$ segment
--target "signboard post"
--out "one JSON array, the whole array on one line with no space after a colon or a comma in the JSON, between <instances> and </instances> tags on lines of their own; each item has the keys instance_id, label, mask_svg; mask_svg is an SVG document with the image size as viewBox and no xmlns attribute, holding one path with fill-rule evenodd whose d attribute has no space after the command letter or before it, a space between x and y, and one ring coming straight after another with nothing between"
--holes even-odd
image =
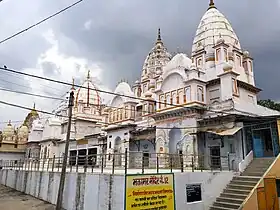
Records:
<instances>
[{"instance_id":1,"label":"signboard post","mask_svg":"<svg viewBox=\"0 0 280 210\"><path fill-rule=\"evenodd\" d=\"M125 182L125 210L150 210L154 209L161 210L175 210L175 200L174 177L174 173L165 173L163 174L131 174L126 175Z\"/></svg>"}]
</instances>

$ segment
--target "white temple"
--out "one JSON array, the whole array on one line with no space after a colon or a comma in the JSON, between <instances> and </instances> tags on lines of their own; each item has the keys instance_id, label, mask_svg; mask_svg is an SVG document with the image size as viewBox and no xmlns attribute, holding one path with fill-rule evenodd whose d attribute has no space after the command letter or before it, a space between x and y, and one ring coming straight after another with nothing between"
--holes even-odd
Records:
<instances>
[{"instance_id":1,"label":"white temple","mask_svg":"<svg viewBox=\"0 0 280 210\"><path fill-rule=\"evenodd\" d=\"M197 165L199 157L203 159L204 166L224 164L226 168L229 163L224 163L222 157L232 155L230 162L234 168L250 151L254 151L255 157L276 156L279 152L279 144L276 117L280 113L257 105L257 95L261 90L255 86L253 60L248 51L242 49L241 44L230 23L211 1L208 9L201 19L193 40L191 56L181 53L172 56L168 51L163 41L160 29L155 43L145 60L140 77L132 87L126 82L119 83L114 91L115 95L109 104L105 105L101 104L100 95L88 74L82 88L76 89L72 88L75 94L75 101L71 131L70 156L107 153L107 163L112 162L111 154L123 153L128 150L130 167L134 167L137 158L146 157L146 167L154 167L155 153L166 154L183 154L186 162L193 157ZM42 126L38 126L38 121L34 121L35 125L29 136L29 142L37 141L40 146L40 157L45 158L63 155L67 128L67 118L60 116L67 116L67 98L56 111L57 116L49 118ZM219 162L215 161L211 156L219 156ZM120 160L115 160L115 166L122 164ZM159 164L168 164L168 160L164 160Z\"/></svg>"}]
</instances>

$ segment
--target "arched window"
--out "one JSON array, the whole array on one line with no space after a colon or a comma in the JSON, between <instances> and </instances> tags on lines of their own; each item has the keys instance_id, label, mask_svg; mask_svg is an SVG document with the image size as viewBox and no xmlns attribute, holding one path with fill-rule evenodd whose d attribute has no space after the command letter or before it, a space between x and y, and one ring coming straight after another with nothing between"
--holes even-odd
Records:
<instances>
[{"instance_id":1,"label":"arched window","mask_svg":"<svg viewBox=\"0 0 280 210\"><path fill-rule=\"evenodd\" d=\"M191 87L186 87L185 92L186 97L186 101L189 102L191 101Z\"/></svg>"},{"instance_id":2,"label":"arched window","mask_svg":"<svg viewBox=\"0 0 280 210\"><path fill-rule=\"evenodd\" d=\"M232 88L233 94L237 94L236 95L238 94L238 90L237 81L236 79L232 79Z\"/></svg>"},{"instance_id":3,"label":"arched window","mask_svg":"<svg viewBox=\"0 0 280 210\"><path fill-rule=\"evenodd\" d=\"M201 102L204 102L204 94L203 87L199 86L197 88L197 100Z\"/></svg>"},{"instance_id":4,"label":"arched window","mask_svg":"<svg viewBox=\"0 0 280 210\"><path fill-rule=\"evenodd\" d=\"M166 97L166 108L168 106L169 107L171 103L171 96L168 94Z\"/></svg>"},{"instance_id":5,"label":"arched window","mask_svg":"<svg viewBox=\"0 0 280 210\"><path fill-rule=\"evenodd\" d=\"M135 118L135 106L131 106L131 114L132 118Z\"/></svg>"},{"instance_id":6,"label":"arched window","mask_svg":"<svg viewBox=\"0 0 280 210\"><path fill-rule=\"evenodd\" d=\"M251 72L253 71L253 69L252 62L250 60L248 63L248 67Z\"/></svg>"},{"instance_id":7,"label":"arched window","mask_svg":"<svg viewBox=\"0 0 280 210\"><path fill-rule=\"evenodd\" d=\"M120 111L120 120L123 120L123 114L122 116L123 109L118 110Z\"/></svg>"},{"instance_id":8,"label":"arched window","mask_svg":"<svg viewBox=\"0 0 280 210\"><path fill-rule=\"evenodd\" d=\"M216 61L219 61L221 56L221 51L222 50L218 49L216 51Z\"/></svg>"},{"instance_id":9,"label":"arched window","mask_svg":"<svg viewBox=\"0 0 280 210\"><path fill-rule=\"evenodd\" d=\"M176 104L177 102L177 94L176 93L172 93L172 104Z\"/></svg>"},{"instance_id":10,"label":"arched window","mask_svg":"<svg viewBox=\"0 0 280 210\"><path fill-rule=\"evenodd\" d=\"M184 94L183 90L179 90L178 94L179 96L179 104L185 103L184 102Z\"/></svg>"},{"instance_id":11,"label":"arched window","mask_svg":"<svg viewBox=\"0 0 280 210\"><path fill-rule=\"evenodd\" d=\"M114 110L113 115L113 122L115 122L116 118L116 112Z\"/></svg>"},{"instance_id":12,"label":"arched window","mask_svg":"<svg viewBox=\"0 0 280 210\"><path fill-rule=\"evenodd\" d=\"M201 67L202 65L202 57L200 57L196 59L196 63L197 67Z\"/></svg>"},{"instance_id":13,"label":"arched window","mask_svg":"<svg viewBox=\"0 0 280 210\"><path fill-rule=\"evenodd\" d=\"M242 65L242 63L241 56L236 54L236 63L240 68Z\"/></svg>"},{"instance_id":14,"label":"arched window","mask_svg":"<svg viewBox=\"0 0 280 210\"><path fill-rule=\"evenodd\" d=\"M128 106L125 106L125 119L129 118L128 117Z\"/></svg>"},{"instance_id":15,"label":"arched window","mask_svg":"<svg viewBox=\"0 0 280 210\"><path fill-rule=\"evenodd\" d=\"M164 106L164 95L160 96L160 98L159 109L163 108Z\"/></svg>"},{"instance_id":16,"label":"arched window","mask_svg":"<svg viewBox=\"0 0 280 210\"><path fill-rule=\"evenodd\" d=\"M224 49L224 56L226 61L228 61L228 53L227 49Z\"/></svg>"}]
</instances>

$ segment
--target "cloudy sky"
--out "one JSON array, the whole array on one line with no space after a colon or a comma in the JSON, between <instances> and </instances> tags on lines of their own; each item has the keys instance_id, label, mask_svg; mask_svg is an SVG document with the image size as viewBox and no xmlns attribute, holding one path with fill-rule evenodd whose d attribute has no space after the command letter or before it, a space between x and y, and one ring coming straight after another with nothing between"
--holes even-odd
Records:
<instances>
[{"instance_id":1,"label":"cloudy sky","mask_svg":"<svg viewBox=\"0 0 280 210\"><path fill-rule=\"evenodd\" d=\"M0 45L0 65L26 72L70 82L74 76L79 83L85 76L87 69L91 69L92 75L99 86L110 90L114 89L118 81L125 78L131 83L139 77L144 59L156 39L157 28L161 27L163 40L170 52L175 52L178 48L189 55L193 38L200 19L208 7L208 0L178 0L174 1L168 0L85 0L73 8L54 18ZM272 0L267 1L259 0L244 0L240 1L224 0L215 0L216 5L221 12L225 14L230 21L241 42L242 48L249 50L255 60L254 67L257 85L263 89L261 97L280 100L279 90L280 86L279 80L280 72L278 63L280 54L280 41L279 37L280 29L279 21L280 17L280 0ZM23 0L19 1L13 0L3 0L0 4L0 40L17 32L75 2L75 0ZM45 82L9 73L0 72L0 88L10 88L17 90L38 93L60 97L67 91L68 87ZM30 107L36 102L36 108L51 112L60 101L44 99L4 92L0 92L1 100ZM23 120L28 111L0 105L0 128L7 120L18 121Z\"/></svg>"}]
</instances>

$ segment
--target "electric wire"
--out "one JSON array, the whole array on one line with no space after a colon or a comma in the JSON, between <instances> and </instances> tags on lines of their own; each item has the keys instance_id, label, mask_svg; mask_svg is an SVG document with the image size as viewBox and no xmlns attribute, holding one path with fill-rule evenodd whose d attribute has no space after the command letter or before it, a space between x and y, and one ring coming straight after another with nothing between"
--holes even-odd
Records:
<instances>
[{"instance_id":1,"label":"electric wire","mask_svg":"<svg viewBox=\"0 0 280 210\"><path fill-rule=\"evenodd\" d=\"M49 16L28 27L8 37L0 41L0 45L1 44L21 34L35 27L52 18L62 13L78 4L82 2L84 0L79 0L68 6Z\"/></svg>"},{"instance_id":2,"label":"electric wire","mask_svg":"<svg viewBox=\"0 0 280 210\"><path fill-rule=\"evenodd\" d=\"M127 95L118 93L110 92L112 91L101 90L96 88L92 88L84 87L80 85L70 84L72 83L57 80L41 76L29 74L24 72L18 71L13 69L0 67L0 70L16 73L14 74L20 74L26 76L35 78L52 82L69 86L72 86L85 89L93 90L97 92L105 93L106 94L118 96L132 99L141 101L145 101L157 104L161 104L175 107L179 108L190 109L196 109L198 108L191 107L187 107L183 105L170 103L166 102L163 102L151 99L145 99L134 96ZM231 114L233 113L228 113L224 111L219 111L203 108L200 109L202 110L206 110L210 112L224 114Z\"/></svg>"},{"instance_id":3,"label":"electric wire","mask_svg":"<svg viewBox=\"0 0 280 210\"><path fill-rule=\"evenodd\" d=\"M0 104L4 104L5 105L14 107L31 111L34 109L32 108L31 108L16 104L3 101L0 100ZM138 128L147 129L168 129L166 130L174 129L169 127L158 126L152 125L154 126L145 126L137 125ZM254 126L267 124L276 122L276 120L270 120L272 121L261 122L249 124L243 125L243 128ZM208 125L200 125L202 126L178 127L174 127L175 130L176 129L193 129L206 128L210 126ZM49 115L56 116L64 118L68 118L68 116L66 116L59 114L55 114L51 112L40 110L36 110L37 112ZM119 125L119 122L111 123L103 122L99 122L100 124L109 125ZM132 126L137 124L130 123L132 124L127 124L127 126ZM24 121L19 121L22 122Z\"/></svg>"}]
</instances>

